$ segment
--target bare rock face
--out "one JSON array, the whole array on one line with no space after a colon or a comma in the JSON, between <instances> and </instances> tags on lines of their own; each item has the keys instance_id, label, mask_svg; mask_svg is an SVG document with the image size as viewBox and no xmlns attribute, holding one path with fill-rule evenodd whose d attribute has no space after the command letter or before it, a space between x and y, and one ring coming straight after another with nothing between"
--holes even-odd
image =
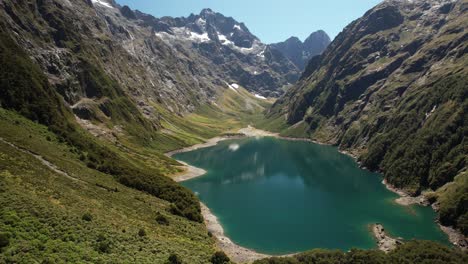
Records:
<instances>
[{"instance_id":1,"label":"bare rock face","mask_svg":"<svg viewBox=\"0 0 468 264\"><path fill-rule=\"evenodd\" d=\"M136 16L134 12L129 7L125 5L126 6L123 6L120 10L122 15L127 18L130 19L136 19Z\"/></svg>"},{"instance_id":2,"label":"bare rock face","mask_svg":"<svg viewBox=\"0 0 468 264\"><path fill-rule=\"evenodd\" d=\"M373 34L377 32L386 30L397 27L404 22L404 17L400 12L397 6L389 5L383 5L375 9L371 10L367 17L361 22L364 27L360 30L365 34Z\"/></svg>"},{"instance_id":3,"label":"bare rock face","mask_svg":"<svg viewBox=\"0 0 468 264\"><path fill-rule=\"evenodd\" d=\"M271 45L272 47L277 49L290 60L292 61L297 68L303 71L310 60L315 56L320 55L324 51L331 41L328 35L324 31L320 30L311 34L304 42L300 41L297 37L292 37L283 42L276 43Z\"/></svg>"}]
</instances>

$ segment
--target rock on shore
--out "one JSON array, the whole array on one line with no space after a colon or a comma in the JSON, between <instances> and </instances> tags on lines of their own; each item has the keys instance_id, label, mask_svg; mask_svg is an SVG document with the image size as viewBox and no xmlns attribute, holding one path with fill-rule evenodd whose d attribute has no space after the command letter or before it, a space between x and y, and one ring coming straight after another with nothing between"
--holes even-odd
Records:
<instances>
[{"instance_id":1,"label":"rock on shore","mask_svg":"<svg viewBox=\"0 0 468 264\"><path fill-rule=\"evenodd\" d=\"M396 245L403 244L400 240L393 238L387 235L384 228L381 224L377 223L372 226L372 230L375 237L377 241L378 248L386 253L387 253L393 250L398 246Z\"/></svg>"}]
</instances>

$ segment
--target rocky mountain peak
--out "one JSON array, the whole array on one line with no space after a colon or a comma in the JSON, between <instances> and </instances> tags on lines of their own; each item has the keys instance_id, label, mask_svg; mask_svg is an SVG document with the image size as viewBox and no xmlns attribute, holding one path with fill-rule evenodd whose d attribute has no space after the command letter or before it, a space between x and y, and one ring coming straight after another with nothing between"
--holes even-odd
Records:
<instances>
[{"instance_id":1,"label":"rocky mountain peak","mask_svg":"<svg viewBox=\"0 0 468 264\"><path fill-rule=\"evenodd\" d=\"M206 16L213 15L216 13L214 12L213 11L213 10L209 8L205 8L200 12L200 16Z\"/></svg>"},{"instance_id":2,"label":"rocky mountain peak","mask_svg":"<svg viewBox=\"0 0 468 264\"><path fill-rule=\"evenodd\" d=\"M271 46L277 49L282 53L296 65L300 70L304 70L305 66L311 58L322 53L326 48L331 41L329 37L322 29L318 31L314 32L303 42L298 38L293 36L289 38L283 42L272 44Z\"/></svg>"},{"instance_id":3,"label":"rocky mountain peak","mask_svg":"<svg viewBox=\"0 0 468 264\"><path fill-rule=\"evenodd\" d=\"M312 53L320 53L330 44L331 40L327 33L326 32L322 30L318 30L318 31L312 33L304 42L304 46ZM316 52L313 51L316 50Z\"/></svg>"},{"instance_id":4,"label":"rocky mountain peak","mask_svg":"<svg viewBox=\"0 0 468 264\"><path fill-rule=\"evenodd\" d=\"M262 45L259 39L251 33L245 25L237 21L231 17L227 17L208 8L201 10L199 15L192 14L188 17L182 17L178 18L166 17L159 19L153 17L150 21L144 20L155 29L157 36L162 36L159 32L167 33L179 39L184 39L190 42L201 43L206 43L213 42L236 49L241 52L247 52L249 48L255 51L260 50Z\"/></svg>"},{"instance_id":5,"label":"rocky mountain peak","mask_svg":"<svg viewBox=\"0 0 468 264\"><path fill-rule=\"evenodd\" d=\"M302 42L298 37L294 36L291 37L284 41L284 43L286 43L290 45L293 44L297 44L301 45L302 43Z\"/></svg>"},{"instance_id":6,"label":"rocky mountain peak","mask_svg":"<svg viewBox=\"0 0 468 264\"><path fill-rule=\"evenodd\" d=\"M188 17L190 21L206 31L210 28L215 31L213 36L219 36L209 39L221 41L221 44L229 44L229 42L233 42L237 46L243 48L251 48L255 41L259 41L257 37L253 35L243 23L240 23L230 17L227 17L208 8L201 11L200 15Z\"/></svg>"}]
</instances>

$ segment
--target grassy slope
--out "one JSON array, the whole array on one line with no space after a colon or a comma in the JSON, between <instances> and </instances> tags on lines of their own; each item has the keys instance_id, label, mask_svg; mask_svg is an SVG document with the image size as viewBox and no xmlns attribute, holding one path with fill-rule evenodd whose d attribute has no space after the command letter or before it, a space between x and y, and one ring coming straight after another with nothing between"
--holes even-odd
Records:
<instances>
[{"instance_id":1,"label":"grassy slope","mask_svg":"<svg viewBox=\"0 0 468 264\"><path fill-rule=\"evenodd\" d=\"M235 91L227 88L217 101L200 107L193 113L185 117L180 117L172 114L156 105L155 106L162 115L162 124L164 129L158 133L150 147L158 150L162 152L167 152L176 149L200 143L210 138L229 132L234 132L241 128L251 124L255 124L264 118L262 113L264 109L271 105L271 101L258 99L244 89L240 88Z\"/></svg>"},{"instance_id":2,"label":"grassy slope","mask_svg":"<svg viewBox=\"0 0 468 264\"><path fill-rule=\"evenodd\" d=\"M30 121L14 113L0 109L0 137L22 148L29 149L80 181L73 180L53 171L29 154L20 151L0 141L0 228L2 235L10 237L9 246L1 250L0 262L30 263L47 260L51 263L77 262L100 263L126 263L130 262L145 263L161 263L172 253L176 253L184 260L194 263L206 263L213 252L213 242L203 225L169 213L170 203L152 196L121 185L111 176L86 167L69 145L60 142L58 138L45 127ZM158 211L170 221L168 226L157 224L156 219ZM92 221L86 221L81 218L86 212L92 216ZM142 237L138 235L139 229L144 229L147 235Z\"/></svg>"}]
</instances>

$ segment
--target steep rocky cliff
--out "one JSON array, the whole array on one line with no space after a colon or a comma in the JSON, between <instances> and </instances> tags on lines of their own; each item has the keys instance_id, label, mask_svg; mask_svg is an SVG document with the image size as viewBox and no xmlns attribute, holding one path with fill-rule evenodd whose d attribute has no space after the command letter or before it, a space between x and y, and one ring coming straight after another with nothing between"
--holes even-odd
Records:
<instances>
[{"instance_id":1,"label":"steep rocky cliff","mask_svg":"<svg viewBox=\"0 0 468 264\"><path fill-rule=\"evenodd\" d=\"M467 119L468 103L468 61L467 48L468 2L464 0L454 1L445 0L425 1L390 0L385 1L345 28L329 46L323 54L311 60L299 82L269 110L269 118L287 122L291 127L283 132L291 135L302 136L306 135L323 142L334 144L356 155L365 167L375 170L382 170L389 183L415 196L426 190L435 190L454 180L454 176L467 177L461 173L466 167L468 148L466 137L468 133ZM468 234L468 216L466 202L467 185L458 186L465 195L456 197L450 208L441 210L441 221L445 224L454 224Z\"/></svg>"},{"instance_id":2,"label":"steep rocky cliff","mask_svg":"<svg viewBox=\"0 0 468 264\"><path fill-rule=\"evenodd\" d=\"M314 32L303 42L296 37L292 37L283 42L276 43L270 45L280 51L289 59L302 71L303 71L311 58L322 53L330 43L331 41L328 35L324 31L321 30Z\"/></svg>"}]
</instances>

